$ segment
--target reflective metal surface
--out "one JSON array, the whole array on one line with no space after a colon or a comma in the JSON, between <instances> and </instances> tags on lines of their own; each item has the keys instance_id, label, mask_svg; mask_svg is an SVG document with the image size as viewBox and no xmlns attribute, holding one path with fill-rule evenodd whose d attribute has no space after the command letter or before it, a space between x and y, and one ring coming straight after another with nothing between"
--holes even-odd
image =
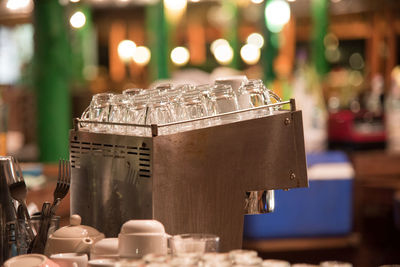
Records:
<instances>
[{"instance_id":1,"label":"reflective metal surface","mask_svg":"<svg viewBox=\"0 0 400 267\"><path fill-rule=\"evenodd\" d=\"M246 192L245 205L245 214L261 214L273 212L275 208L275 203L274 190L262 190L258 191L254 191Z\"/></svg>"},{"instance_id":2,"label":"reflective metal surface","mask_svg":"<svg viewBox=\"0 0 400 267\"><path fill-rule=\"evenodd\" d=\"M12 167L12 157L0 157L0 246L0 264L1 264L10 257L9 236L8 226L11 222L16 223L16 215L14 206L15 204L10 195L7 182L7 178L11 175L15 175L14 171Z\"/></svg>"},{"instance_id":3,"label":"reflective metal surface","mask_svg":"<svg viewBox=\"0 0 400 267\"><path fill-rule=\"evenodd\" d=\"M123 135L95 133L82 130L77 125L70 133L70 156L72 170L71 193L71 212L81 214L82 223L95 227L108 236L116 236L124 222L130 219L154 218L162 222L170 235L195 232L216 234L221 237L220 250L225 251L241 247L243 228L243 205L247 192L302 187L308 186L306 167L301 111L295 111L294 106L288 111L276 111L275 115L174 134L157 136L153 130L153 137L143 137ZM266 193L262 202L263 211L273 210L271 195Z\"/></svg>"}]
</instances>

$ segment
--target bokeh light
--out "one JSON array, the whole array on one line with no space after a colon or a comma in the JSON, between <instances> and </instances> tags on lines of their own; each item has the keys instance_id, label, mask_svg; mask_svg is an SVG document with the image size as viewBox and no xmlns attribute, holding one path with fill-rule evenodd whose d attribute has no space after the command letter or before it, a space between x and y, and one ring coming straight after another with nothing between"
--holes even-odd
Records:
<instances>
[{"instance_id":1,"label":"bokeh light","mask_svg":"<svg viewBox=\"0 0 400 267\"><path fill-rule=\"evenodd\" d=\"M176 12L180 12L185 9L187 5L187 1L185 0L164 0L164 4L165 8L169 11Z\"/></svg>"},{"instance_id":2,"label":"bokeh light","mask_svg":"<svg viewBox=\"0 0 400 267\"><path fill-rule=\"evenodd\" d=\"M326 58L328 62L332 63L336 63L340 60L341 54L339 49L337 48L336 48L329 47L325 49L325 58Z\"/></svg>"},{"instance_id":3,"label":"bokeh light","mask_svg":"<svg viewBox=\"0 0 400 267\"><path fill-rule=\"evenodd\" d=\"M251 33L247 38L247 43L255 46L260 49L263 47L264 43L264 39L262 35L258 33Z\"/></svg>"},{"instance_id":4,"label":"bokeh light","mask_svg":"<svg viewBox=\"0 0 400 267\"><path fill-rule=\"evenodd\" d=\"M151 54L150 49L144 46L139 46L137 47L136 48L133 57L134 62L138 64L139 65L144 66L148 64L151 58Z\"/></svg>"},{"instance_id":5,"label":"bokeh light","mask_svg":"<svg viewBox=\"0 0 400 267\"><path fill-rule=\"evenodd\" d=\"M215 53L215 49L219 46L229 46L229 42L227 40L223 39L218 39L214 41L211 44L210 49L213 54Z\"/></svg>"},{"instance_id":6,"label":"bokeh light","mask_svg":"<svg viewBox=\"0 0 400 267\"><path fill-rule=\"evenodd\" d=\"M354 53L350 56L349 61L350 67L354 69L359 70L363 69L365 64L362 56L360 53Z\"/></svg>"},{"instance_id":7,"label":"bokeh light","mask_svg":"<svg viewBox=\"0 0 400 267\"><path fill-rule=\"evenodd\" d=\"M240 51L241 58L242 58L244 62L250 65L256 64L259 61L260 57L260 49L254 45L252 44L247 44L243 46Z\"/></svg>"},{"instance_id":8,"label":"bokeh light","mask_svg":"<svg viewBox=\"0 0 400 267\"><path fill-rule=\"evenodd\" d=\"M225 44L221 44L215 47L214 52L214 56L218 62L219 63L223 65L229 64L232 61L234 53L232 47L228 44L230 43L223 43Z\"/></svg>"},{"instance_id":9,"label":"bokeh light","mask_svg":"<svg viewBox=\"0 0 400 267\"><path fill-rule=\"evenodd\" d=\"M175 47L171 52L171 59L174 64L180 66L186 65L188 62L190 58L190 54L187 48L183 47Z\"/></svg>"},{"instance_id":10,"label":"bokeh light","mask_svg":"<svg viewBox=\"0 0 400 267\"><path fill-rule=\"evenodd\" d=\"M324 38L324 44L326 48L335 49L337 49L339 45L339 41L336 35L332 33L328 33Z\"/></svg>"},{"instance_id":11,"label":"bokeh light","mask_svg":"<svg viewBox=\"0 0 400 267\"><path fill-rule=\"evenodd\" d=\"M124 40L120 42L118 46L118 54L121 60L125 62L126 62L130 61L133 57L135 53L136 48L136 44L133 41L129 40Z\"/></svg>"},{"instance_id":12,"label":"bokeh light","mask_svg":"<svg viewBox=\"0 0 400 267\"><path fill-rule=\"evenodd\" d=\"M265 8L265 17L267 28L272 32L276 32L274 33L280 32L285 24L289 21L290 17L290 8L289 4L285 1L283 0L273 0L269 1Z\"/></svg>"},{"instance_id":13,"label":"bokeh light","mask_svg":"<svg viewBox=\"0 0 400 267\"><path fill-rule=\"evenodd\" d=\"M28 7L30 3L30 0L8 0L6 4L6 7L11 10L14 10L23 9Z\"/></svg>"},{"instance_id":14,"label":"bokeh light","mask_svg":"<svg viewBox=\"0 0 400 267\"><path fill-rule=\"evenodd\" d=\"M80 28L84 26L86 22L86 18L84 14L81 11L77 11L71 16L70 21L71 26L75 28Z\"/></svg>"},{"instance_id":15,"label":"bokeh light","mask_svg":"<svg viewBox=\"0 0 400 267\"><path fill-rule=\"evenodd\" d=\"M259 4L263 2L265 0L251 0L251 2L255 4Z\"/></svg>"}]
</instances>

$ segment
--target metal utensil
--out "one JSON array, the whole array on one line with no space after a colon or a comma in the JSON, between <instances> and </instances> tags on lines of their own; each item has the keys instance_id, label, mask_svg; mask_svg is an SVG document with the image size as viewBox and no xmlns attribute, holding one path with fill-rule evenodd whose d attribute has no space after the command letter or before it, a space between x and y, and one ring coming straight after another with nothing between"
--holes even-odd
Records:
<instances>
[{"instance_id":1,"label":"metal utensil","mask_svg":"<svg viewBox=\"0 0 400 267\"><path fill-rule=\"evenodd\" d=\"M16 159L12 157L13 165L15 174L13 175L7 176L7 182L9 189L10 194L12 198L19 202L22 206L23 212L24 212L27 223L27 230L30 240L33 240L34 236L34 235L30 221L30 216L26 205L26 201L27 189L19 163Z\"/></svg>"},{"instance_id":2,"label":"metal utensil","mask_svg":"<svg viewBox=\"0 0 400 267\"><path fill-rule=\"evenodd\" d=\"M50 214L50 206L51 208L50 202L44 202L42 206L40 222L38 232L37 234L31 243L29 249L28 248L28 253L36 253L43 254L47 240L48 227L49 227L51 217Z\"/></svg>"},{"instance_id":3,"label":"metal utensil","mask_svg":"<svg viewBox=\"0 0 400 267\"><path fill-rule=\"evenodd\" d=\"M71 178L70 163L68 160L60 160L59 162L58 177L57 184L53 194L54 199L50 209L51 215L52 216L54 216L59 204L60 204L61 200L66 196L69 190Z\"/></svg>"}]
</instances>

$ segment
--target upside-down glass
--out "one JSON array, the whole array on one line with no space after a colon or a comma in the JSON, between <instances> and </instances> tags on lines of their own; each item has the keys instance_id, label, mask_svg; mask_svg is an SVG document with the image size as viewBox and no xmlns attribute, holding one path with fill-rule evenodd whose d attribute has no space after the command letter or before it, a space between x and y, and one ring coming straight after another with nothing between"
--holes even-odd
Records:
<instances>
[{"instance_id":1,"label":"upside-down glass","mask_svg":"<svg viewBox=\"0 0 400 267\"><path fill-rule=\"evenodd\" d=\"M203 100L204 103L207 108L207 115L210 116L215 115L216 109L214 105L214 103L211 98L211 93L212 85L207 84L203 84L195 87L195 91L196 90L202 94Z\"/></svg>"},{"instance_id":2,"label":"upside-down glass","mask_svg":"<svg viewBox=\"0 0 400 267\"><path fill-rule=\"evenodd\" d=\"M245 109L262 106L266 104L265 97L263 89L263 83L258 80L249 80L242 83L238 90L238 100L240 109ZM265 110L258 110L248 113L249 112L242 114L242 120L243 119L250 119L256 117L260 117L267 114Z\"/></svg>"},{"instance_id":3,"label":"upside-down glass","mask_svg":"<svg viewBox=\"0 0 400 267\"><path fill-rule=\"evenodd\" d=\"M184 256L188 256L201 257L204 253L211 252L219 252L219 242L220 238L216 235L210 234L192 233L194 234L184 234L172 236L169 240L169 242L171 249L173 257L180 256L178 257Z\"/></svg>"},{"instance_id":4,"label":"upside-down glass","mask_svg":"<svg viewBox=\"0 0 400 267\"><path fill-rule=\"evenodd\" d=\"M141 94L143 91L143 89L141 88L131 88L123 90L122 94L123 92L123 94L133 96Z\"/></svg>"},{"instance_id":5,"label":"upside-down glass","mask_svg":"<svg viewBox=\"0 0 400 267\"><path fill-rule=\"evenodd\" d=\"M140 94L142 95L137 95L133 97L132 96L132 101L128 104L127 109L126 123L132 124L145 125L146 123L146 118L147 104L149 97L149 96L145 94ZM128 134L139 135L146 135L147 130L143 127L138 127L128 126L127 129Z\"/></svg>"},{"instance_id":6,"label":"upside-down glass","mask_svg":"<svg viewBox=\"0 0 400 267\"><path fill-rule=\"evenodd\" d=\"M110 107L109 122L122 123L126 123L128 112L128 105L130 102L130 97L127 95L123 94L119 94L113 96L110 101ZM120 133L126 133L126 128L125 126L115 125L110 125L110 128L111 132Z\"/></svg>"},{"instance_id":7,"label":"upside-down glass","mask_svg":"<svg viewBox=\"0 0 400 267\"><path fill-rule=\"evenodd\" d=\"M101 93L93 95L93 96L90 104L83 113L81 118L85 120L95 121L102 122L108 122L109 120L110 105L113 94L111 93ZM93 131L97 131L102 132L106 131L109 129L108 125L93 123L89 125L89 129Z\"/></svg>"},{"instance_id":8,"label":"upside-down glass","mask_svg":"<svg viewBox=\"0 0 400 267\"><path fill-rule=\"evenodd\" d=\"M230 85L221 84L217 84L212 87L211 93L211 99L214 103L213 105L215 108L215 114L223 114L229 112L237 111L239 109L236 95L233 91ZM229 115L221 116L219 123L228 123L240 120L239 114L233 114ZM218 121L215 122L218 124Z\"/></svg>"},{"instance_id":9,"label":"upside-down glass","mask_svg":"<svg viewBox=\"0 0 400 267\"><path fill-rule=\"evenodd\" d=\"M184 120L188 120L200 118L207 116L207 109L204 103L202 96L198 91L194 90L195 91L188 92L182 95L181 113ZM182 131L202 128L208 126L207 121L200 120L196 121L182 124L180 130Z\"/></svg>"},{"instance_id":10,"label":"upside-down glass","mask_svg":"<svg viewBox=\"0 0 400 267\"><path fill-rule=\"evenodd\" d=\"M148 104L148 107L145 119L145 124L150 125L154 124L159 125L170 123L176 121L176 120L171 109L171 105L169 105L168 99L164 96L154 96ZM168 126L166 127L159 127L159 134L169 134L174 132L175 128L174 126Z\"/></svg>"}]
</instances>

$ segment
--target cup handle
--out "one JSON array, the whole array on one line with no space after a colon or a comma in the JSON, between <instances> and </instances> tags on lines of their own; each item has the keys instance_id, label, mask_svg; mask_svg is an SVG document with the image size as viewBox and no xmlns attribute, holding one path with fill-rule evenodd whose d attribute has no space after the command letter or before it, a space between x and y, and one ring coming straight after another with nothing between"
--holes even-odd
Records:
<instances>
[{"instance_id":1,"label":"cup handle","mask_svg":"<svg viewBox=\"0 0 400 267\"><path fill-rule=\"evenodd\" d=\"M81 119L84 120L88 120L89 118L89 114L90 104L84 111L82 114Z\"/></svg>"}]
</instances>

